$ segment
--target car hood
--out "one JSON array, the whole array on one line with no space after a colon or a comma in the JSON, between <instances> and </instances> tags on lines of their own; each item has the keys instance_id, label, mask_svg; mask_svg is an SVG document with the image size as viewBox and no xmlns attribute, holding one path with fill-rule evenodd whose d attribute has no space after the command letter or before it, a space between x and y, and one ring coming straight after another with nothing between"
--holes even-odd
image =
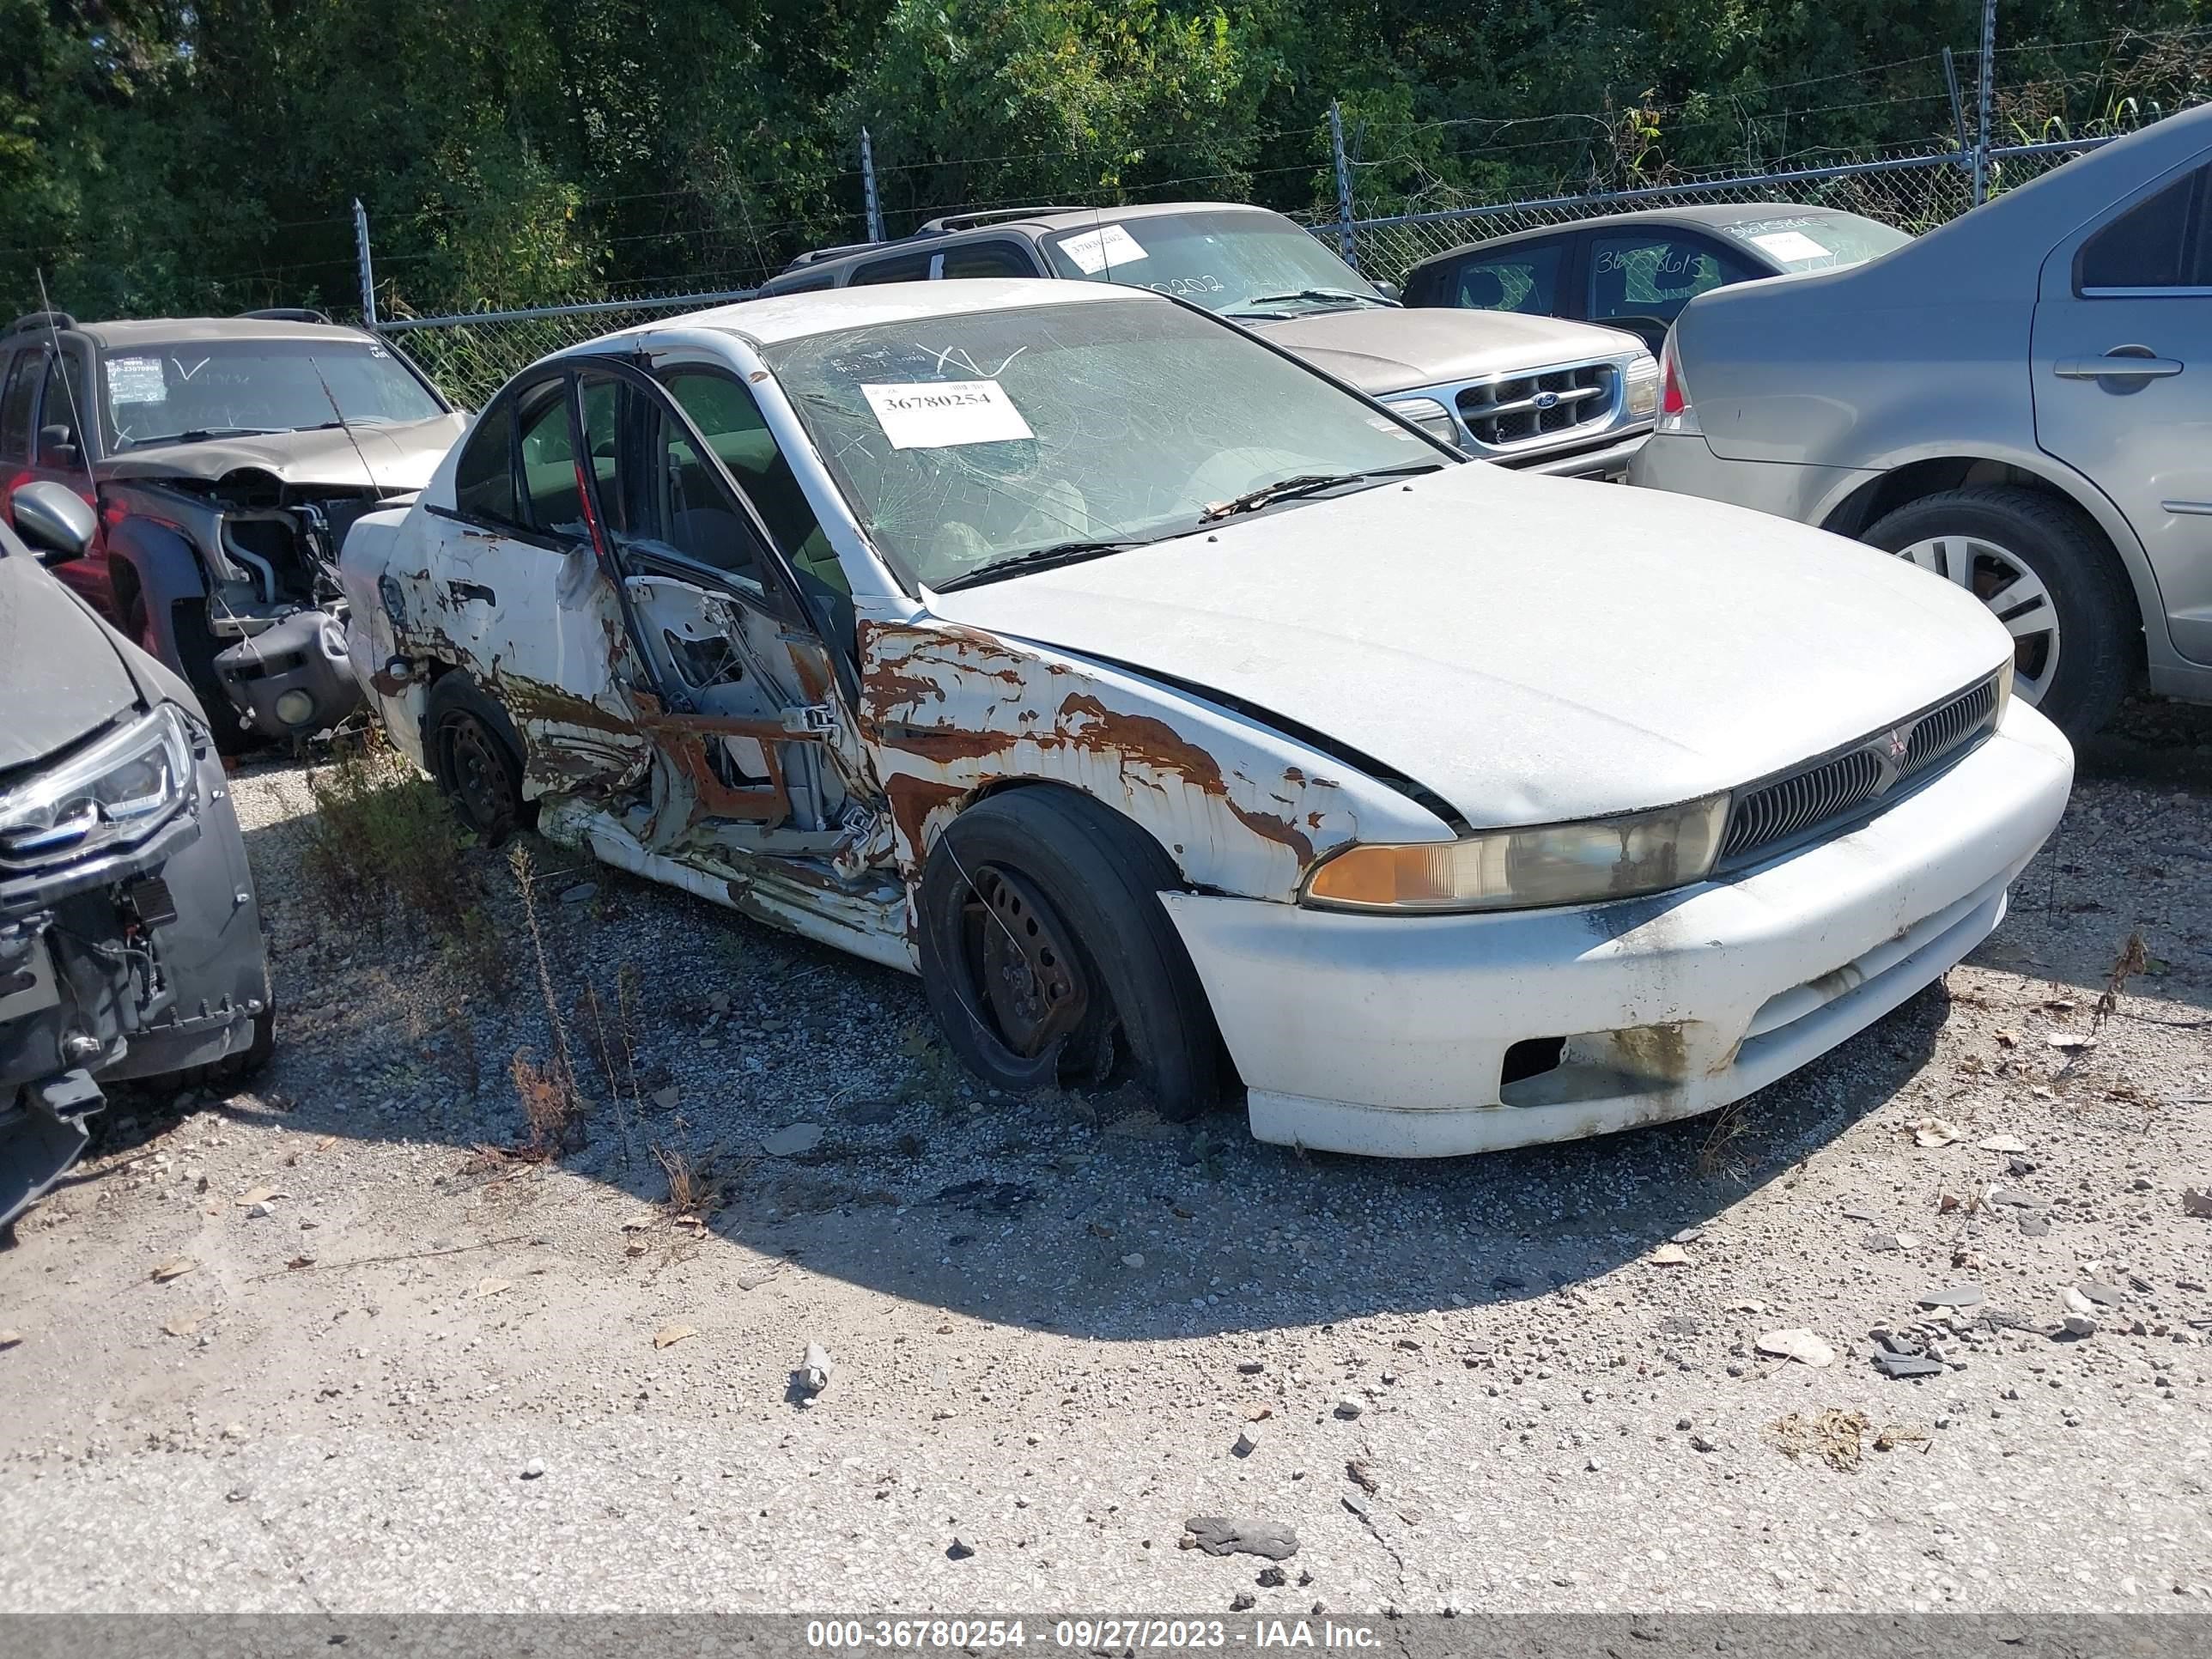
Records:
<instances>
[{"instance_id":1,"label":"car hood","mask_svg":"<svg viewBox=\"0 0 2212 1659\"><path fill-rule=\"evenodd\" d=\"M1740 786L1875 732L1992 672L2009 653L2009 636L1972 595L1905 562L1825 532L1695 498L1514 474L1470 464L1429 477L1230 522L1218 531L932 598L931 611L948 620L1149 672L1307 729L1427 787L1479 827L1571 820L1670 804Z\"/></svg>"},{"instance_id":2,"label":"car hood","mask_svg":"<svg viewBox=\"0 0 2212 1659\"><path fill-rule=\"evenodd\" d=\"M349 432L337 428L135 448L102 461L95 469L101 481L179 478L213 482L240 470L261 470L288 484L358 487L364 483L364 461L377 489L385 492L420 490L466 426L465 416L451 414L400 424L355 424Z\"/></svg>"},{"instance_id":3,"label":"car hood","mask_svg":"<svg viewBox=\"0 0 2212 1659\"><path fill-rule=\"evenodd\" d=\"M135 708L141 694L112 634L27 552L0 548L0 662L6 663L11 688L0 723L0 775L66 748Z\"/></svg>"},{"instance_id":4,"label":"car hood","mask_svg":"<svg viewBox=\"0 0 2212 1659\"><path fill-rule=\"evenodd\" d=\"M1254 325L1265 337L1371 395L1378 396L1644 349L1639 339L1616 331L1549 317L1492 311L1396 307L1328 312Z\"/></svg>"}]
</instances>

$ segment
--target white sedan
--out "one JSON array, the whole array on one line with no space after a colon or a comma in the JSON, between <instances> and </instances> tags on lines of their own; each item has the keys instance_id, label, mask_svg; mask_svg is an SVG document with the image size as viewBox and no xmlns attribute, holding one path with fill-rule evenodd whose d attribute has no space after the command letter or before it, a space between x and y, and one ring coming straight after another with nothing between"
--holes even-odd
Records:
<instances>
[{"instance_id":1,"label":"white sedan","mask_svg":"<svg viewBox=\"0 0 2212 1659\"><path fill-rule=\"evenodd\" d=\"M1094 1082L1130 1067L1176 1117L1241 1093L1256 1136L1316 1149L1426 1157L1583 1136L1712 1109L1801 1066L1938 977L1999 924L2009 884L2058 821L2072 775L2067 743L2010 692L2010 639L1970 594L1840 538L1713 503L1520 476L1462 459L1361 396L1219 319L1140 289L974 280L789 295L674 319L549 356L501 391L413 507L362 518L343 548L354 659L396 744L424 763L488 840L532 820L548 838L921 977L948 1043L980 1077L1006 1088Z\"/></svg>"}]
</instances>

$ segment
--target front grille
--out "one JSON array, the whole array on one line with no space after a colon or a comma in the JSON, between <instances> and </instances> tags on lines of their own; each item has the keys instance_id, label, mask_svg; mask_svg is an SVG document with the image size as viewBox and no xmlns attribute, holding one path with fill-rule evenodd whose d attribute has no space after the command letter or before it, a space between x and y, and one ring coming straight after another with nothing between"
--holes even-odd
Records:
<instances>
[{"instance_id":1,"label":"front grille","mask_svg":"<svg viewBox=\"0 0 2212 1659\"><path fill-rule=\"evenodd\" d=\"M1859 740L1842 750L1739 792L1731 807L1717 866L1723 872L1787 845L1825 834L1946 770L1992 730L1998 701L1994 677L1897 725Z\"/></svg>"},{"instance_id":2,"label":"front grille","mask_svg":"<svg viewBox=\"0 0 2212 1659\"><path fill-rule=\"evenodd\" d=\"M1583 428L1601 425L1610 417L1615 403L1619 368L1607 362L1546 370L1467 387L1457 397L1459 413L1474 440L1488 449L1507 449L1557 439Z\"/></svg>"}]
</instances>

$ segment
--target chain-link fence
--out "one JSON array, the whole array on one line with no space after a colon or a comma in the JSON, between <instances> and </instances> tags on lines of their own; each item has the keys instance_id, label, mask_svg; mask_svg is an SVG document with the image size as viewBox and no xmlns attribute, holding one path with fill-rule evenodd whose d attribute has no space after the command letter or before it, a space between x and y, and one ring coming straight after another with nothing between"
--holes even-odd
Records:
<instances>
[{"instance_id":1,"label":"chain-link fence","mask_svg":"<svg viewBox=\"0 0 2212 1659\"><path fill-rule=\"evenodd\" d=\"M468 408L480 407L506 380L536 360L564 348L651 321L750 297L752 289L647 297L434 318L386 318L377 322L377 330L403 349L454 402Z\"/></svg>"},{"instance_id":2,"label":"chain-link fence","mask_svg":"<svg viewBox=\"0 0 2212 1659\"><path fill-rule=\"evenodd\" d=\"M1665 180L1644 188L1492 204L1354 221L1352 227L1362 272L1373 281L1402 282L1410 268L1448 249L1525 230L1612 214L1694 204L1780 204L1823 207L1860 214L1919 234L1956 217L1975 204L1975 159L1972 151L1943 151L1891 155L1782 172ZM1991 193L2014 188L2106 140L2089 139L1991 149L1984 186ZM1334 244L1340 227L1332 221L1312 225L1313 232Z\"/></svg>"},{"instance_id":3,"label":"chain-link fence","mask_svg":"<svg viewBox=\"0 0 2212 1659\"><path fill-rule=\"evenodd\" d=\"M1353 221L1352 228L1359 268L1372 281L1401 282L1410 267L1447 249L1518 231L1611 214L1691 204L1784 204L1847 210L1920 234L1957 216L1974 204L1974 158L1971 152L1943 151L1869 158L1785 172L1667 180L1645 188L1511 202ZM431 318L386 319L379 324L457 403L477 407L513 374L550 352L630 326L748 297L751 290L729 290ZM2106 140L2089 139L1991 149L1985 185L1991 193L2014 187ZM1310 224L1313 234L1336 247L1343 226L1332 218Z\"/></svg>"}]
</instances>

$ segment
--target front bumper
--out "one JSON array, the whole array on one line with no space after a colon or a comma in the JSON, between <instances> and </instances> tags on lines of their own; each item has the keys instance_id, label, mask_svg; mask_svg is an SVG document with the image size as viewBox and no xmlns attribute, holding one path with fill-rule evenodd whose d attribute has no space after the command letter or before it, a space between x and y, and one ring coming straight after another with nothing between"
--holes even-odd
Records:
<instances>
[{"instance_id":1,"label":"front bumper","mask_svg":"<svg viewBox=\"0 0 2212 1659\"><path fill-rule=\"evenodd\" d=\"M1522 463L1501 462L1515 471L1528 474L1614 482L1626 482L1633 460L1645 445L1650 434L1647 430L1596 449Z\"/></svg>"},{"instance_id":2,"label":"front bumper","mask_svg":"<svg viewBox=\"0 0 2212 1659\"><path fill-rule=\"evenodd\" d=\"M1644 898L1560 909L1436 917L1368 916L1182 892L1163 894L1245 1083L1252 1133L1261 1140L1371 1156L1438 1157L1583 1137L1708 1112L1778 1079L1862 1029L1945 973L1996 927L2008 885L2058 823L2073 776L2071 750L2048 720L2015 702L1999 732L1943 776L1857 829L1735 878ZM1507 1084L1508 1049L1559 1040L1559 1065Z\"/></svg>"},{"instance_id":3,"label":"front bumper","mask_svg":"<svg viewBox=\"0 0 2212 1659\"><path fill-rule=\"evenodd\" d=\"M169 1076L248 1049L269 997L266 956L250 872L221 762L210 746L195 769L196 800L152 841L128 855L10 882L0 913L0 1225L4 1225L75 1164L86 1143L85 1119L102 1107L101 1083Z\"/></svg>"}]
</instances>

